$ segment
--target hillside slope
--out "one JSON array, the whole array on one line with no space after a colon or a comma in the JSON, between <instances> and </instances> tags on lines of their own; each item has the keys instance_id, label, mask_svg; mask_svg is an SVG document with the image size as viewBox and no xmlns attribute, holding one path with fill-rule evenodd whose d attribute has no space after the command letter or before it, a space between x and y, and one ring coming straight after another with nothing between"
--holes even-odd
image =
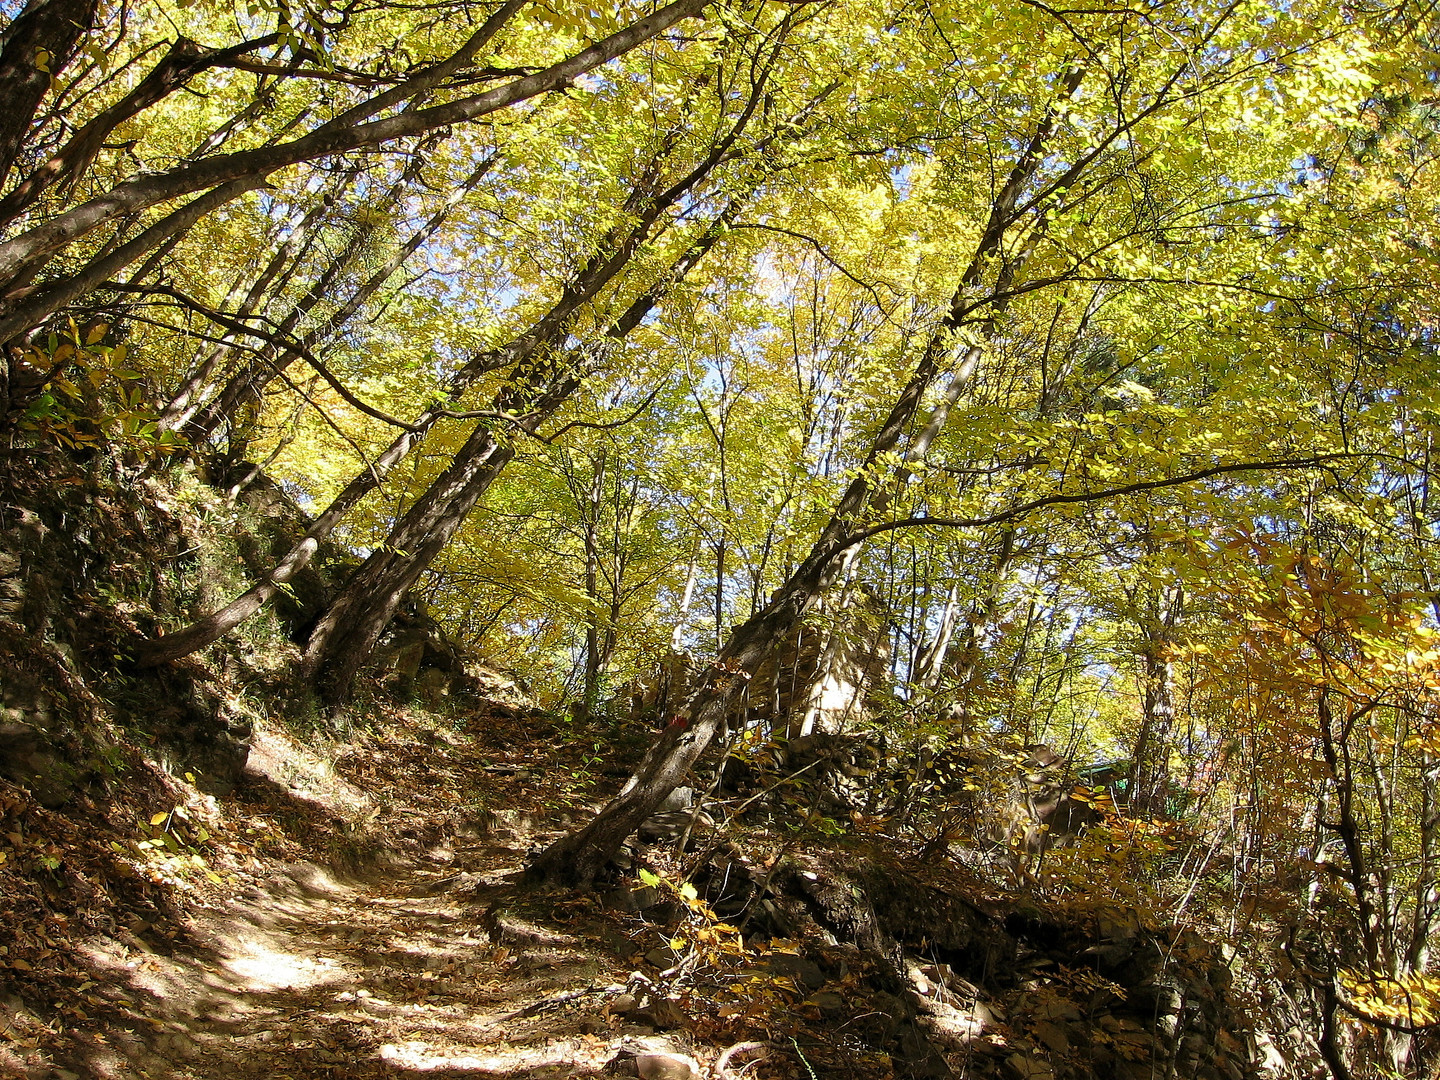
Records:
<instances>
[{"instance_id":1,"label":"hillside slope","mask_svg":"<svg viewBox=\"0 0 1440 1080\"><path fill-rule=\"evenodd\" d=\"M724 793L654 820L593 895L538 891L520 879L527 856L612 794L643 744L643 733L599 720L589 727L541 713L516 682L471 660L434 695L389 673L362 705L323 725L296 680L287 623L303 619L304 601L187 663L143 671L126 660L124 641L240 583L244 549L282 542L285 509L273 500L230 503L193 480L116 482L55 460L2 508L4 773L0 786L0 922L13 929L0 954L0 1073L31 1078L111 1077L554 1076L944 1076L1048 1078L1179 1076L1235 1080L1257 1074L1253 1008L1216 946L1119 901L1117 888L1061 903L1005 887L962 853L926 852L882 830L848 834L812 812L819 794L799 780L742 798Z\"/></svg>"}]
</instances>

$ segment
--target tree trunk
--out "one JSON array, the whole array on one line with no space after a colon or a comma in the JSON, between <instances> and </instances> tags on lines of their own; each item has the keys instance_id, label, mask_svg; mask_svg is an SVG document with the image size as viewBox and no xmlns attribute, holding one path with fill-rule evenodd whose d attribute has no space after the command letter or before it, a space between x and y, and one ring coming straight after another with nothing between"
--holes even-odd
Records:
<instances>
[{"instance_id":1,"label":"tree trunk","mask_svg":"<svg viewBox=\"0 0 1440 1080\"><path fill-rule=\"evenodd\" d=\"M792 715L787 726L787 737L804 737L829 728L825 693L835 679L844 678L850 651L850 635L842 626L846 613L853 607L855 592L855 577L860 547L850 548L838 577L843 582L838 599L829 612L814 674L806 690L803 710L797 715ZM856 700L863 692L863 677L857 675L855 682ZM797 669L800 661L800 643L797 638L795 653ZM780 664L775 665L778 674Z\"/></svg>"},{"instance_id":2,"label":"tree trunk","mask_svg":"<svg viewBox=\"0 0 1440 1080\"><path fill-rule=\"evenodd\" d=\"M259 583L221 609L202 618L182 630L132 645L140 666L152 666L185 656L214 642L258 612L286 583L307 566L319 547L348 512L363 498L377 487L389 473L423 438L438 417L436 413L426 413L415 427L395 439L383 455L367 470L357 475L312 524L300 540Z\"/></svg>"},{"instance_id":3,"label":"tree trunk","mask_svg":"<svg viewBox=\"0 0 1440 1080\"><path fill-rule=\"evenodd\" d=\"M60 74L73 57L81 37L91 29L98 9L98 0L31 0L0 35L0 99L5 105L0 111L0 189L4 188L31 128L35 116L54 78ZM48 63L38 64L41 52L49 54Z\"/></svg>"},{"instance_id":4,"label":"tree trunk","mask_svg":"<svg viewBox=\"0 0 1440 1080\"><path fill-rule=\"evenodd\" d=\"M602 656L600 602L599 590L600 560L598 533L605 459L603 453L593 464L592 481L588 491L582 494L582 512L584 523L585 590L589 606L586 617L586 633L581 708L585 717L593 716L597 710L602 669Z\"/></svg>"},{"instance_id":5,"label":"tree trunk","mask_svg":"<svg viewBox=\"0 0 1440 1080\"><path fill-rule=\"evenodd\" d=\"M355 678L408 590L444 547L515 451L508 441L514 434L532 434L567 401L615 344L631 332L674 284L683 278L730 227L742 204L734 199L677 260L610 325L598 347L553 351L570 332L583 305L591 301L629 265L656 225L693 193L715 168L728 159L763 98L766 79L757 76L736 120L703 158L674 183L658 191L660 168L675 146L667 137L622 208L627 217L604 237L574 282L567 286L549 314L524 337L516 376L496 400L495 413L522 417L515 432L497 436L481 423L450 467L406 514L379 550L373 552L318 621L305 654L325 703L335 708L349 699ZM758 141L764 146L805 130L794 122Z\"/></svg>"},{"instance_id":6,"label":"tree trunk","mask_svg":"<svg viewBox=\"0 0 1440 1080\"><path fill-rule=\"evenodd\" d=\"M321 304L333 299L334 285L352 268L368 240L364 233L356 229L338 255L328 260L322 271L284 317L261 334L268 341L255 358L233 373L216 397L189 419L184 428L187 439L196 444L210 440L217 430L247 402L259 402L269 383L277 379L302 353L273 342L285 340ZM439 229L457 204L486 174L496 159L492 156L483 161L432 216L382 266L355 289L320 324L304 332L296 341L303 350L310 350L333 336L389 281L411 255ZM419 176L429 148L420 147L380 202L383 206L396 205Z\"/></svg>"},{"instance_id":7,"label":"tree trunk","mask_svg":"<svg viewBox=\"0 0 1440 1080\"><path fill-rule=\"evenodd\" d=\"M560 840L542 853L529 872L536 878L582 883L590 882L623 842L677 785L723 726L744 693L748 682L778 642L794 631L817 596L823 595L841 559L818 546L810 558L761 611L745 622L734 633L689 700L686 714L672 722L651 747L628 785L587 827ZM868 487L862 479L851 486Z\"/></svg>"},{"instance_id":8,"label":"tree trunk","mask_svg":"<svg viewBox=\"0 0 1440 1080\"><path fill-rule=\"evenodd\" d=\"M913 684L925 690L932 691L938 686L944 668L943 660L947 653L955 630L959 608L959 586L957 581L948 590L934 639L927 644L921 643L917 648L910 679Z\"/></svg>"},{"instance_id":9,"label":"tree trunk","mask_svg":"<svg viewBox=\"0 0 1440 1080\"><path fill-rule=\"evenodd\" d=\"M1134 746L1127 790L1131 812L1136 815L1159 816L1166 814L1170 792L1169 755L1175 716L1173 666L1160 652L1161 642L1147 642L1141 657L1142 722Z\"/></svg>"},{"instance_id":10,"label":"tree trunk","mask_svg":"<svg viewBox=\"0 0 1440 1080\"><path fill-rule=\"evenodd\" d=\"M451 464L391 532L384 546L372 553L318 621L306 651L306 662L317 675L317 686L328 705L337 706L348 700L354 681L408 590L437 556L515 452L510 433L497 434L481 422ZM676 260L666 274L640 295L608 329L602 342L591 350L573 349L556 356L542 355L570 327L570 319L553 319L526 339L531 358L523 362L523 372L495 399L494 413L523 416L517 434L532 434L561 407L614 346L636 328L671 287L684 278L727 230L740 206L733 202Z\"/></svg>"},{"instance_id":11,"label":"tree trunk","mask_svg":"<svg viewBox=\"0 0 1440 1080\"><path fill-rule=\"evenodd\" d=\"M609 802L588 826L559 840L539 856L529 870L532 877L587 885L628 837L684 777L739 704L751 680L778 645L796 633L804 617L842 574L855 544L848 539L854 528L889 497L893 484L878 479L877 463L895 448L919 411L925 392L936 381L951 351L949 319L931 339L921 360L876 437L870 451L805 560L763 608L734 631L691 696L684 713L671 722L651 748L622 792ZM971 346L960 359L948 394L902 460L913 466L938 432L945 410L958 396L955 383L967 383L979 359L979 346Z\"/></svg>"},{"instance_id":12,"label":"tree trunk","mask_svg":"<svg viewBox=\"0 0 1440 1080\"><path fill-rule=\"evenodd\" d=\"M324 702L335 707L348 701L355 679L408 591L446 545L474 506L515 454L514 442L482 426L476 428L449 468L407 513L383 546L375 551L350 578L343 591L318 620L306 651L306 663L316 672L316 685ZM574 387L564 386L552 394L553 405L533 417L532 430L562 404Z\"/></svg>"},{"instance_id":13,"label":"tree trunk","mask_svg":"<svg viewBox=\"0 0 1440 1080\"><path fill-rule=\"evenodd\" d=\"M977 341L956 357L954 336L962 326L973 325L972 313L985 308L990 313L979 326L981 340L991 334L1006 305L1013 264L1001 259L995 282L980 301L974 295L999 255L1006 232L1016 220L1020 196L1035 174L1057 121L1053 107L1044 116L993 200L986 226L941 322L874 439L867 455L807 556L766 605L734 631L689 700L687 709L662 732L619 795L610 801L587 826L558 840L538 856L527 872L531 878L588 885L630 835L683 779L740 701L750 680L779 645L796 632L803 618L843 571L855 542L850 538L859 524L880 514L922 461L974 374L983 350ZM920 413L925 395L949 367L953 371L945 392L900 459L899 467L887 476L879 464L893 453ZM1061 82L1067 99L1079 88L1083 73L1072 70Z\"/></svg>"},{"instance_id":14,"label":"tree trunk","mask_svg":"<svg viewBox=\"0 0 1440 1080\"><path fill-rule=\"evenodd\" d=\"M1157 817L1168 813L1171 787L1169 759L1175 724L1174 681L1173 664L1167 655L1183 608L1183 592L1178 588L1147 580L1136 586L1130 595L1140 629L1140 660L1141 724L1133 747L1127 785L1130 809L1133 814ZM1148 557L1158 553L1152 536L1145 536L1145 551Z\"/></svg>"}]
</instances>

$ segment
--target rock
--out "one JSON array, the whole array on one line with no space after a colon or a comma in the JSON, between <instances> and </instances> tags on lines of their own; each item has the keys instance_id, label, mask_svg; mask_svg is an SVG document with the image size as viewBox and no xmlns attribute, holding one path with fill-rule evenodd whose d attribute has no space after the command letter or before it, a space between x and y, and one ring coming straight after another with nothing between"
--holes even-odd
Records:
<instances>
[{"instance_id":1,"label":"rock","mask_svg":"<svg viewBox=\"0 0 1440 1080\"><path fill-rule=\"evenodd\" d=\"M786 953L774 953L767 959L767 966L772 972L779 975L787 975L796 980L800 987L816 991L826 983L827 978L823 971L817 964L805 957Z\"/></svg>"},{"instance_id":2,"label":"rock","mask_svg":"<svg viewBox=\"0 0 1440 1080\"><path fill-rule=\"evenodd\" d=\"M927 1035L916 1023L902 1025L898 1032L899 1050L905 1064L904 1075L922 1080L930 1078L948 1077L953 1075L944 1057L931 1042Z\"/></svg>"},{"instance_id":3,"label":"rock","mask_svg":"<svg viewBox=\"0 0 1440 1080\"><path fill-rule=\"evenodd\" d=\"M1075 1003L1066 998L1045 996L1036 1001L1033 1007L1034 1014L1037 1019L1061 1022L1072 1022L1080 1020L1081 1014Z\"/></svg>"},{"instance_id":4,"label":"rock","mask_svg":"<svg viewBox=\"0 0 1440 1080\"><path fill-rule=\"evenodd\" d=\"M414 692L431 708L438 706L451 692L451 675L437 667L430 667L422 670L413 682Z\"/></svg>"},{"instance_id":5,"label":"rock","mask_svg":"<svg viewBox=\"0 0 1440 1080\"><path fill-rule=\"evenodd\" d=\"M1131 958L1135 950L1134 942L1126 941L1089 946L1084 950L1084 954L1095 958L1101 971L1114 971Z\"/></svg>"},{"instance_id":6,"label":"rock","mask_svg":"<svg viewBox=\"0 0 1440 1080\"><path fill-rule=\"evenodd\" d=\"M677 999L667 997L653 1001L644 1008L633 1014L633 1018L638 1021L648 1023L657 1030L666 1031L686 1027L688 1018L679 1005Z\"/></svg>"},{"instance_id":7,"label":"rock","mask_svg":"<svg viewBox=\"0 0 1440 1080\"><path fill-rule=\"evenodd\" d=\"M822 1013L831 1014L843 1014L849 1007L849 1003L843 995L833 991L821 991L808 998L806 1003L814 1006L820 1009Z\"/></svg>"},{"instance_id":8,"label":"rock","mask_svg":"<svg viewBox=\"0 0 1440 1080\"><path fill-rule=\"evenodd\" d=\"M657 947L646 952L644 956L645 961L658 969L665 970L673 966L678 958L677 954L671 949L667 947Z\"/></svg>"},{"instance_id":9,"label":"rock","mask_svg":"<svg viewBox=\"0 0 1440 1080\"><path fill-rule=\"evenodd\" d=\"M1110 942L1131 942L1140 936L1141 928L1138 913L1132 909L1106 909L1097 914L1097 927L1100 939Z\"/></svg>"},{"instance_id":10,"label":"rock","mask_svg":"<svg viewBox=\"0 0 1440 1080\"><path fill-rule=\"evenodd\" d=\"M697 814L692 810L670 810L654 814L637 829L637 837L644 843L665 842L672 842L679 839L688 829L693 833L714 828L714 819L702 811Z\"/></svg>"},{"instance_id":11,"label":"rock","mask_svg":"<svg viewBox=\"0 0 1440 1080\"><path fill-rule=\"evenodd\" d=\"M28 724L5 721L0 723L0 772L27 788L41 805L49 809L55 809L65 804L74 792L77 771L55 754L43 733Z\"/></svg>"},{"instance_id":12,"label":"rock","mask_svg":"<svg viewBox=\"0 0 1440 1080\"><path fill-rule=\"evenodd\" d=\"M997 1025L1005 1022L1005 1013L998 1005L977 1000L969 1008L969 1012L973 1019L985 1029L994 1029Z\"/></svg>"},{"instance_id":13,"label":"rock","mask_svg":"<svg viewBox=\"0 0 1440 1080\"><path fill-rule=\"evenodd\" d=\"M635 1055L634 1059L637 1075L643 1080L698 1080L701 1075L700 1067L694 1058L684 1055L665 1052L646 1052Z\"/></svg>"},{"instance_id":14,"label":"rock","mask_svg":"<svg viewBox=\"0 0 1440 1080\"><path fill-rule=\"evenodd\" d=\"M632 993L621 993L612 998L608 1007L611 1015L624 1015L635 1011L639 1005L639 999Z\"/></svg>"},{"instance_id":15,"label":"rock","mask_svg":"<svg viewBox=\"0 0 1440 1080\"><path fill-rule=\"evenodd\" d=\"M1032 1027L1032 1032L1037 1039L1055 1054L1060 1056L1067 1055L1070 1051L1070 1043L1067 1033L1063 1027L1050 1021L1039 1021Z\"/></svg>"},{"instance_id":16,"label":"rock","mask_svg":"<svg viewBox=\"0 0 1440 1080\"><path fill-rule=\"evenodd\" d=\"M602 896L602 902L606 908L627 913L634 913L650 908L661 902L663 898L657 889L648 886L637 889L625 887L608 890Z\"/></svg>"},{"instance_id":17,"label":"rock","mask_svg":"<svg viewBox=\"0 0 1440 1080\"><path fill-rule=\"evenodd\" d=\"M691 787L685 786L678 786L661 802L656 812L663 812L690 808L694 804L696 791Z\"/></svg>"},{"instance_id":18,"label":"rock","mask_svg":"<svg viewBox=\"0 0 1440 1080\"><path fill-rule=\"evenodd\" d=\"M1020 1053L1016 1053L1009 1056L1006 1060L1006 1065L1012 1075L1021 1080L1054 1080L1054 1073L1050 1065Z\"/></svg>"}]
</instances>

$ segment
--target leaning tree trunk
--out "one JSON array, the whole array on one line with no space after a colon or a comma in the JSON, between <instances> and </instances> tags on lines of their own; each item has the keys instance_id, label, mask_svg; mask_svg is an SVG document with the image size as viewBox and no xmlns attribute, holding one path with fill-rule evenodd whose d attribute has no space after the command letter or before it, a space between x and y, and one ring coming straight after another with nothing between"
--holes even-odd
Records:
<instances>
[{"instance_id":1,"label":"leaning tree trunk","mask_svg":"<svg viewBox=\"0 0 1440 1080\"><path fill-rule=\"evenodd\" d=\"M824 594L843 564L847 547L834 549L852 515L836 515L809 557L765 607L736 629L693 693L684 714L669 725L651 747L626 788L584 829L566 836L542 853L528 871L535 878L584 884L590 882L630 834L641 824L682 780L734 711L754 674L779 643L792 634L818 597ZM870 486L863 478L852 482L846 501L864 503Z\"/></svg>"},{"instance_id":2,"label":"leaning tree trunk","mask_svg":"<svg viewBox=\"0 0 1440 1080\"><path fill-rule=\"evenodd\" d=\"M375 551L349 579L342 593L326 610L314 628L305 656L323 701L335 707L348 701L356 675L369 657L411 587L444 547L516 452L512 438L481 426L476 428L452 464L408 512L383 546ZM563 384L552 393L553 405L533 412L524 426L529 434L570 396L571 388Z\"/></svg>"},{"instance_id":3,"label":"leaning tree trunk","mask_svg":"<svg viewBox=\"0 0 1440 1080\"><path fill-rule=\"evenodd\" d=\"M853 532L893 492L893 484L880 477L878 463L896 447L918 413L926 390L937 380L950 353L951 327L948 323L932 337L921 360L872 445L864 467L860 468L807 557L765 606L734 631L692 693L684 711L661 733L622 792L608 803L588 826L559 840L539 856L528 871L533 878L588 884L629 836L676 787L738 706L750 681L781 643L795 634L805 616L843 573L854 547ZM902 459L907 466L919 461L938 432L962 388L970 382L981 348L971 345L959 362L948 393Z\"/></svg>"},{"instance_id":4,"label":"leaning tree trunk","mask_svg":"<svg viewBox=\"0 0 1440 1080\"><path fill-rule=\"evenodd\" d=\"M380 639L406 593L439 554L515 452L511 432L496 433L481 422L451 464L389 534L386 543L366 560L319 619L307 647L306 662L314 673L323 700L332 707L344 704L352 692L354 679ZM568 400L606 353L638 326L671 287L683 279L728 229L741 204L732 202L672 265L668 272L635 300L609 328L601 344L588 352L578 349L529 361L524 374L495 400L495 413L523 416L516 434L532 434ZM569 320L554 320L548 339L535 342L538 351L568 330Z\"/></svg>"},{"instance_id":5,"label":"leaning tree trunk","mask_svg":"<svg viewBox=\"0 0 1440 1080\"><path fill-rule=\"evenodd\" d=\"M863 463L806 558L764 607L734 631L692 693L685 709L659 736L621 792L587 826L556 841L533 861L527 874L534 879L585 885L590 883L630 835L680 783L733 712L764 661L795 632L806 615L843 572L855 544L856 529L882 513L924 459L962 393L970 385L982 353L981 341L992 334L1008 303L1013 277L1023 259L1000 259L1005 234L1032 206L1018 210L1021 194L1034 177L1056 125L1056 109L1048 109L991 204L987 223L942 321L877 434ZM949 368L952 372L946 391L925 424L913 435L894 472L885 475L880 464L892 457L919 415L926 394ZM980 339L955 357L955 336L964 326L976 326ZM1077 91L1083 72L1071 71L1061 84L1066 98ZM982 298L975 297L989 271L999 262L994 282ZM1043 231L1044 214L1034 228L1036 236ZM974 313L988 311L983 320Z\"/></svg>"}]
</instances>

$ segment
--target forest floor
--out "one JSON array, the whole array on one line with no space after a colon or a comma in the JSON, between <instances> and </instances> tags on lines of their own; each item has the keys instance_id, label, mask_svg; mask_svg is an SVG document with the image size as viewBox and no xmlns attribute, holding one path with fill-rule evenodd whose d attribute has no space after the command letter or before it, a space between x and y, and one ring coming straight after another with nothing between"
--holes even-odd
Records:
<instances>
[{"instance_id":1,"label":"forest floor","mask_svg":"<svg viewBox=\"0 0 1440 1080\"><path fill-rule=\"evenodd\" d=\"M315 753L275 729L257 732L244 784L218 801L139 759L101 799L61 813L38 808L16 787L0 792L0 923L16 930L0 953L0 1074L29 1080L377 1077L582 1077L617 1071L671 1077L749 1077L802 1077L843 1042L847 1010L835 1007L844 986L808 987L759 957L713 949L655 917L697 914L676 903L628 913L624 897L535 892L517 881L527 854L585 814L620 781L595 772L600 756L551 722L513 707L496 706L460 722L396 708L353 742ZM889 1061L851 1057L844 1076L890 1076Z\"/></svg>"}]
</instances>

